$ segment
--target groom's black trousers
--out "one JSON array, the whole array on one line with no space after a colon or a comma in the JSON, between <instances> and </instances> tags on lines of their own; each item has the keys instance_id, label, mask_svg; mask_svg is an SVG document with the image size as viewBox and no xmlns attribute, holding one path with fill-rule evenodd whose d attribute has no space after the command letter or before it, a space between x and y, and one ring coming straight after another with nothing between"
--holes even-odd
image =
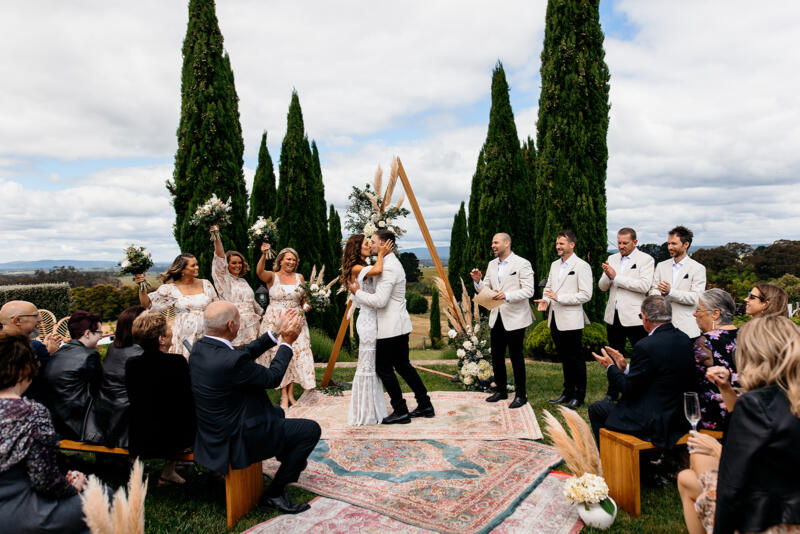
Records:
<instances>
[{"instance_id":1,"label":"groom's black trousers","mask_svg":"<svg viewBox=\"0 0 800 534\"><path fill-rule=\"evenodd\" d=\"M425 408L431 405L427 390L417 372L409 362L409 333L396 337L381 339L377 339L376 350L376 372L390 397L393 410L399 414L409 413L406 402L403 398L401 389L395 371L403 378L415 394L418 407Z\"/></svg>"},{"instance_id":2,"label":"groom's black trousers","mask_svg":"<svg viewBox=\"0 0 800 534\"><path fill-rule=\"evenodd\" d=\"M493 373L497 392L507 394L507 373L505 361L506 347L509 351L509 356L511 360L515 383L515 397L526 398L526 374L523 353L523 345L525 328L513 330L506 330L502 321L502 317L499 313L490 335Z\"/></svg>"}]
</instances>

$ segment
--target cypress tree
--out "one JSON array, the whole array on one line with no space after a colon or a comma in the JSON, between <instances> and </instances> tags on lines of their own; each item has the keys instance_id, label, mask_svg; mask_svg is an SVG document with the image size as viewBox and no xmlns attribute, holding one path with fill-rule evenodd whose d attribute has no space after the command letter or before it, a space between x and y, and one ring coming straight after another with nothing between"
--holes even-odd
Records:
<instances>
[{"instance_id":1,"label":"cypress tree","mask_svg":"<svg viewBox=\"0 0 800 534\"><path fill-rule=\"evenodd\" d=\"M546 273L555 257L554 244L557 232L564 227L576 232L578 240L576 252L591 265L595 281L600 277L602 263L607 256L606 209L605 183L608 151L606 141L609 117L609 70L604 60L603 35L599 18L599 0L549 0L546 15L546 22L541 71L542 87L540 96L537 137L536 211L539 216L534 234L538 249L537 260L538 273ZM605 293L595 291L594 297L585 308L594 321L602 316L605 303Z\"/></svg>"},{"instance_id":2,"label":"cypress tree","mask_svg":"<svg viewBox=\"0 0 800 534\"><path fill-rule=\"evenodd\" d=\"M323 223L318 225L318 229L320 234L319 238L322 243L329 243L328 228L328 209L324 194L324 186L318 149L315 141L312 140L311 144L312 162L312 169L314 178L313 189L315 197L314 207L316 210L316 219ZM332 255L330 247L324 249L322 257L322 263L328 266L327 271L332 274L336 264L336 257Z\"/></svg>"},{"instance_id":3,"label":"cypress tree","mask_svg":"<svg viewBox=\"0 0 800 534\"><path fill-rule=\"evenodd\" d=\"M338 213L332 203L329 208L328 223L328 238L330 249L329 254L333 261L329 268L332 269L331 273L340 269L343 250L342 240L341 221Z\"/></svg>"},{"instance_id":4,"label":"cypress tree","mask_svg":"<svg viewBox=\"0 0 800 534\"><path fill-rule=\"evenodd\" d=\"M231 225L221 228L223 241L228 248L247 246L247 192L242 169L244 146L239 118L238 101L229 58L224 49L213 0L190 0L188 10L188 23L182 51L183 58L181 88L181 115L177 132L178 142L172 180L167 183L176 215L174 234L181 251L195 254L199 262L201 277L210 278L213 249L209 239L209 230L189 223L197 206L203 203L215 194L222 200L232 199Z\"/></svg>"},{"instance_id":5,"label":"cypress tree","mask_svg":"<svg viewBox=\"0 0 800 534\"><path fill-rule=\"evenodd\" d=\"M259 216L268 217L274 217L276 208L276 190L274 168L272 160L266 143L267 137L266 130L262 135L258 156L258 162L253 184L250 200L249 225L253 224Z\"/></svg>"},{"instance_id":6,"label":"cypress tree","mask_svg":"<svg viewBox=\"0 0 800 534\"><path fill-rule=\"evenodd\" d=\"M469 280L464 263L464 254L467 243L467 224L464 201L462 202L458 211L454 218L450 240L450 252L448 262L448 276L450 284L456 296L460 295L461 291L461 279L465 280L465 285L468 285Z\"/></svg>"},{"instance_id":7,"label":"cypress tree","mask_svg":"<svg viewBox=\"0 0 800 534\"><path fill-rule=\"evenodd\" d=\"M442 335L441 330L441 323L439 303L439 293L438 288L433 287L430 315L430 324L429 335L431 339L432 346L435 348L441 344Z\"/></svg>"},{"instance_id":8,"label":"cypress tree","mask_svg":"<svg viewBox=\"0 0 800 534\"><path fill-rule=\"evenodd\" d=\"M342 241L341 222L339 215L332 204L330 206L328 220L328 237L330 250L329 254L335 260L329 266L327 270L330 274L330 279L339 274L341 266L341 259L343 251ZM334 338L338 330L346 305L346 292L336 293L339 288L338 284L331 289L333 294L329 324L326 329L331 337ZM349 328L345 334L344 347L350 347Z\"/></svg>"},{"instance_id":9,"label":"cypress tree","mask_svg":"<svg viewBox=\"0 0 800 534\"><path fill-rule=\"evenodd\" d=\"M490 245L486 243L481 244L476 240L479 233L479 205L481 196L484 165L484 149L482 148L479 153L477 160L475 173L473 175L471 186L471 192L469 200L468 225L468 238L463 255L463 264L465 269L470 272L472 268L486 269L480 263L482 258L485 254L481 252L481 248L486 248ZM467 289L471 294L473 291L473 286L469 285ZM475 240L472 236L476 236Z\"/></svg>"}]
</instances>

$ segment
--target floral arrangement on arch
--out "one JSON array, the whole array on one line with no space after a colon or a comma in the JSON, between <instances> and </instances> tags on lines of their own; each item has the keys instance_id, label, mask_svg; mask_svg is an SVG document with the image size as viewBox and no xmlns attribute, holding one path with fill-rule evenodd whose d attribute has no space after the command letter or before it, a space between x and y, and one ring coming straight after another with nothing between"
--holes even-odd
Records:
<instances>
[{"instance_id":1,"label":"floral arrangement on arch","mask_svg":"<svg viewBox=\"0 0 800 534\"><path fill-rule=\"evenodd\" d=\"M452 328L448 332L448 343L455 348L458 359L458 377L466 389L472 391L487 391L494 387L488 324L481 319L478 305L472 302L462 281L462 298L460 304L454 297L445 299L446 306L444 312ZM435 281L441 295L445 296L449 295L445 282L437 277Z\"/></svg>"},{"instance_id":2,"label":"floral arrangement on arch","mask_svg":"<svg viewBox=\"0 0 800 534\"><path fill-rule=\"evenodd\" d=\"M393 206L392 201L392 196L397 183L399 166L397 158L393 158L389 181L384 192L383 189L383 172L380 165L376 171L373 183L374 190L368 183L363 190L354 186L349 198L351 202L346 214L346 230L355 233L363 233L368 240L376 231L386 229L392 231L398 237L406 233L405 229L398 225L398 219L407 216L410 212L402 206L405 197L403 192Z\"/></svg>"},{"instance_id":3,"label":"floral arrangement on arch","mask_svg":"<svg viewBox=\"0 0 800 534\"><path fill-rule=\"evenodd\" d=\"M190 220L190 224L196 226L203 226L208 227L215 226L218 228L211 231L211 241L213 242L220 238L219 228L229 225L231 221L231 213L232 208L230 196L226 202L222 202L214 193L211 198L201 205L198 206L194 214Z\"/></svg>"}]
</instances>

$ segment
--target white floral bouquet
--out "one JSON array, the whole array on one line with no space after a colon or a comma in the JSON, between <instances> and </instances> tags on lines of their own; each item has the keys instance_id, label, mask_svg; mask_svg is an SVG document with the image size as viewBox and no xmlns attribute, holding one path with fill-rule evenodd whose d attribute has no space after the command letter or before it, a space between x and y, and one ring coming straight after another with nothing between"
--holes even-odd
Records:
<instances>
[{"instance_id":1,"label":"white floral bouquet","mask_svg":"<svg viewBox=\"0 0 800 534\"><path fill-rule=\"evenodd\" d=\"M572 477L564 484L564 492L566 499L573 503L582 503L588 510L588 504L599 504L609 515L613 515L614 511L614 505L608 497L608 487L604 479L598 475L587 472L582 475L577 477Z\"/></svg>"},{"instance_id":2,"label":"white floral bouquet","mask_svg":"<svg viewBox=\"0 0 800 534\"><path fill-rule=\"evenodd\" d=\"M261 243L267 243L271 246L266 255L267 259L271 259L275 257L275 247L278 241L278 234L277 225L279 218L273 221L271 217L266 218L259 216L254 224L248 230L248 237L250 241L249 248L260 249Z\"/></svg>"},{"instance_id":3,"label":"white floral bouquet","mask_svg":"<svg viewBox=\"0 0 800 534\"><path fill-rule=\"evenodd\" d=\"M153 265L151 254L145 247L137 246L132 244L124 250L125 256L120 263L120 275L129 274L134 275L143 274L149 270ZM145 282L141 282L140 285L146 292L147 287Z\"/></svg>"},{"instance_id":4,"label":"white floral bouquet","mask_svg":"<svg viewBox=\"0 0 800 534\"><path fill-rule=\"evenodd\" d=\"M232 209L230 196L224 204L214 193L212 197L202 205L198 206L194 214L190 220L190 225L210 227L214 226L218 227L211 231L211 238L212 242L220 238L220 236L218 228L226 225L230 224L230 213Z\"/></svg>"},{"instance_id":5,"label":"white floral bouquet","mask_svg":"<svg viewBox=\"0 0 800 534\"><path fill-rule=\"evenodd\" d=\"M401 194L396 203L392 204L392 195L398 179L399 166L397 158L393 159L389 182L384 192L382 185L383 170L378 166L373 182L374 190L368 184L363 190L355 187L349 197L351 204L347 210L346 228L355 233L363 233L368 240L378 230L390 230L398 237L407 232L402 227L398 226L398 220L408 215L409 211L402 207L405 195Z\"/></svg>"},{"instance_id":6,"label":"white floral bouquet","mask_svg":"<svg viewBox=\"0 0 800 534\"><path fill-rule=\"evenodd\" d=\"M304 292L306 303L315 311L323 311L331 304L331 288L339 278L335 278L325 286L323 277L325 268L324 264L319 274L316 271L316 266L313 267L311 277L298 287L298 291Z\"/></svg>"}]
</instances>

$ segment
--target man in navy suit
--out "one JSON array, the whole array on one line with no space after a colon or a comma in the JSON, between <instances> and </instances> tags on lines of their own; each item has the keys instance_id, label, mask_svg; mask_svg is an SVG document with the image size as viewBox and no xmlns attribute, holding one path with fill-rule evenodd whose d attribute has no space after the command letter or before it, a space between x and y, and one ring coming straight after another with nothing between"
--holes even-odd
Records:
<instances>
[{"instance_id":1,"label":"man in navy suit","mask_svg":"<svg viewBox=\"0 0 800 534\"><path fill-rule=\"evenodd\" d=\"M309 508L308 504L293 504L284 491L285 485L297 481L321 435L321 429L315 421L301 419L286 419L283 410L270 402L265 389L278 387L293 355L291 346L301 331L303 320L293 309L283 313L276 326L278 332L268 332L241 349L234 349L231 342L237 335L240 324L239 312L233 304L225 301L210 303L205 312L206 335L195 343L189 358L189 364L197 417L197 431L193 455L197 462L217 472L225 474L229 468L240 469L274 456L282 463L266 492L266 503L286 513L299 513ZM276 344L279 336L282 342L269 368L256 364L254 359Z\"/></svg>"}]
</instances>

